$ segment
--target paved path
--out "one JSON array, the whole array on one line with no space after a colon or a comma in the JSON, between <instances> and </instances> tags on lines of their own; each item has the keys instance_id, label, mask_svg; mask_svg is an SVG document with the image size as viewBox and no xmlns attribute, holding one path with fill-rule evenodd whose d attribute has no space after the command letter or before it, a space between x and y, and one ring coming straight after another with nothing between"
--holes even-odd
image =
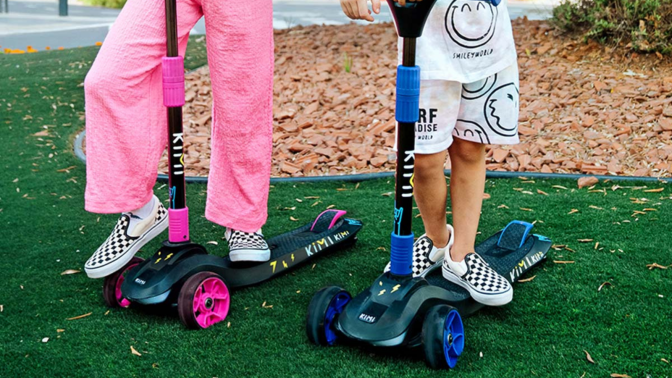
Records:
<instances>
[{"instance_id":1,"label":"paved path","mask_svg":"<svg viewBox=\"0 0 672 378\"><path fill-rule=\"evenodd\" d=\"M9 14L0 13L0 48L24 49L29 45L36 49L41 50L48 46L52 48L62 47L67 48L92 45L103 41L120 10L78 5L71 1L69 8L69 17L58 17L58 4L56 0L9 0ZM342 13L338 0L274 0L274 27L280 29L298 25L323 24L342 24L350 22ZM532 19L542 19L550 17L551 5L510 0L509 10L513 19L525 15ZM389 21L391 18L388 7L384 6L376 21ZM205 26L202 18L191 32L195 34L205 34Z\"/></svg>"}]
</instances>

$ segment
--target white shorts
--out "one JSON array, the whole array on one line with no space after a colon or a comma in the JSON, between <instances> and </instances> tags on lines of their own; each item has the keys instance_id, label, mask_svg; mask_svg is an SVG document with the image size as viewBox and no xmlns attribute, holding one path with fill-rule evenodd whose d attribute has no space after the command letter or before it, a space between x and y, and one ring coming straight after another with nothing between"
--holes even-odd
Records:
<instances>
[{"instance_id":1,"label":"white shorts","mask_svg":"<svg viewBox=\"0 0 672 378\"><path fill-rule=\"evenodd\" d=\"M494 75L482 80L464 85L458 82L441 80L425 80L421 81L420 106L420 117L416 127L415 154L433 154L449 149L454 137L482 144L519 144L518 127L519 101L519 81L517 63Z\"/></svg>"}]
</instances>

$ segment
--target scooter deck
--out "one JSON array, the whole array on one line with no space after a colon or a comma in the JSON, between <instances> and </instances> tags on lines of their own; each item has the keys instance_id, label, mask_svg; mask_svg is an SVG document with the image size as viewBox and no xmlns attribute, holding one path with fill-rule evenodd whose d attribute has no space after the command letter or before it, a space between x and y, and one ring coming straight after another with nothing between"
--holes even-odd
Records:
<instances>
[{"instance_id":1,"label":"scooter deck","mask_svg":"<svg viewBox=\"0 0 672 378\"><path fill-rule=\"evenodd\" d=\"M312 222L289 232L273 237L267 241L271 250L271 260L264 262L232 262L228 256L222 257L208 254L203 247L195 244L173 245L167 243L153 256L130 271L121 288L123 296L131 301L146 304L155 304L175 300L183 283L194 274L205 271L209 271L220 275L229 288L238 288L258 284L287 272L316 256L347 247L355 243L357 234L362 227L361 221L343 217L345 211L328 211L321 214Z\"/></svg>"},{"instance_id":2,"label":"scooter deck","mask_svg":"<svg viewBox=\"0 0 672 378\"><path fill-rule=\"evenodd\" d=\"M503 276L511 283L517 281L520 277L545 258L552 244L548 238L535 234L529 235L532 225L524 222L514 221L505 228L490 237L476 247L476 252L496 271ZM449 292L456 300L453 305L460 312L461 316L466 317L471 315L483 307L480 303L474 301L466 289L443 278L441 264L437 264L424 276L430 285L439 287Z\"/></svg>"},{"instance_id":3,"label":"scooter deck","mask_svg":"<svg viewBox=\"0 0 672 378\"><path fill-rule=\"evenodd\" d=\"M447 304L456 308L462 316L469 316L484 306L474 301L465 289L444 279L442 275L441 264L437 264L425 277L410 278L395 276L388 272L380 276L371 287L353 298L340 315L336 325L337 329L351 339L362 341L378 346L414 346L420 344L420 328L426 312L433 306L439 304ZM543 236L528 234L533 225L523 222L513 221L508 226L477 246L476 250L492 267L512 282L544 259L551 245L551 241Z\"/></svg>"}]
</instances>

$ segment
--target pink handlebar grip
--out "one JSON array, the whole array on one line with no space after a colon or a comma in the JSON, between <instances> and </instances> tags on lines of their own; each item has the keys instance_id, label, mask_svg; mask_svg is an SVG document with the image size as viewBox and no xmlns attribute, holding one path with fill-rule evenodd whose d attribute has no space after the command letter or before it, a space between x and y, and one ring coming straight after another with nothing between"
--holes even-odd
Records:
<instances>
[{"instance_id":1,"label":"pink handlebar grip","mask_svg":"<svg viewBox=\"0 0 672 378\"><path fill-rule=\"evenodd\" d=\"M184 208L180 209L168 209L169 215L169 242L174 243L184 242L189 240L189 231L188 208Z\"/></svg>"},{"instance_id":2,"label":"pink handlebar grip","mask_svg":"<svg viewBox=\"0 0 672 378\"><path fill-rule=\"evenodd\" d=\"M164 57L162 60L162 75L163 83L164 105L167 107L182 107L185 103L185 91L184 64L183 57L179 56L175 57Z\"/></svg>"}]
</instances>

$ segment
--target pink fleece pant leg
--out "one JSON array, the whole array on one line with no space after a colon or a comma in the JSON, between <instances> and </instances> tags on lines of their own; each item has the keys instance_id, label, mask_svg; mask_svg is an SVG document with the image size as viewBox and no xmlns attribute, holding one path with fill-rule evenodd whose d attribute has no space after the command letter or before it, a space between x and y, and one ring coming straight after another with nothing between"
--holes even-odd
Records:
<instances>
[{"instance_id":1,"label":"pink fleece pant leg","mask_svg":"<svg viewBox=\"0 0 672 378\"><path fill-rule=\"evenodd\" d=\"M224 2L216 0L178 0L178 34L181 56L185 52L189 31L204 13L206 18L208 53L214 99L213 114L211 174L208 187L207 218L221 225L245 231L257 231L266 220L272 141L272 96L273 60L272 3L267 0L249 0L238 2ZM166 111L162 103L161 59L165 54L165 8L163 0L129 0L108 35L85 81L87 145L87 184L85 198L86 210L98 213L117 213L137 209L149 201L156 178L158 161L167 144Z\"/></svg>"},{"instance_id":2,"label":"pink fleece pant leg","mask_svg":"<svg viewBox=\"0 0 672 378\"><path fill-rule=\"evenodd\" d=\"M272 5L271 0L249 0L243 1L225 2L226 6L222 6L214 1L204 2L208 55L214 100L213 106L212 153L206 210L206 218L218 224L247 232L255 232L266 222L272 147L273 54ZM222 38L212 39L209 35L218 35Z\"/></svg>"}]
</instances>

